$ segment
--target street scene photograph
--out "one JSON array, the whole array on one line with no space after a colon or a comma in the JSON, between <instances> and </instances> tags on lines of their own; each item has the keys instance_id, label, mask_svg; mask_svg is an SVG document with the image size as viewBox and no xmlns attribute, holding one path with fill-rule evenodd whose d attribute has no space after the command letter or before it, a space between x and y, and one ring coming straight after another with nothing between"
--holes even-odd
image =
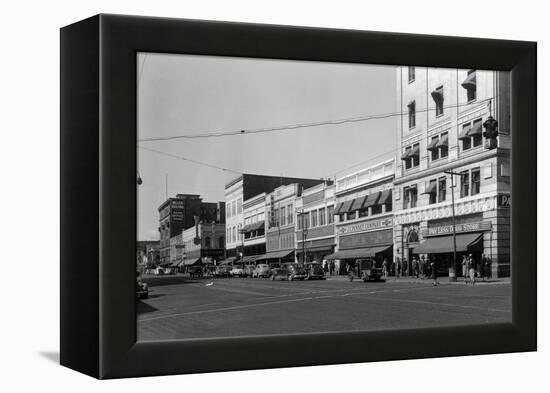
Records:
<instances>
[{"instance_id":1,"label":"street scene photograph","mask_svg":"<svg viewBox=\"0 0 550 393\"><path fill-rule=\"evenodd\" d=\"M415 329L503 323L512 321L510 240L511 164L510 73L489 70L358 64L139 52L137 56L137 148L136 319L138 341Z\"/></svg>"}]
</instances>

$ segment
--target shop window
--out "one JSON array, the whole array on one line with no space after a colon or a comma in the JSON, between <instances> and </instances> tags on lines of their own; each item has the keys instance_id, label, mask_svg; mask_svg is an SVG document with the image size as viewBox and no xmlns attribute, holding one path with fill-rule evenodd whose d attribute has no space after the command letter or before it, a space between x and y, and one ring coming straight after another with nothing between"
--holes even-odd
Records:
<instances>
[{"instance_id":1,"label":"shop window","mask_svg":"<svg viewBox=\"0 0 550 393\"><path fill-rule=\"evenodd\" d=\"M415 81L415 67L413 66L409 66L408 69L408 82L411 83Z\"/></svg>"},{"instance_id":2,"label":"shop window","mask_svg":"<svg viewBox=\"0 0 550 393\"><path fill-rule=\"evenodd\" d=\"M317 211L318 210L314 210L312 211L311 212L311 227L317 227L318 218Z\"/></svg>"},{"instance_id":3,"label":"shop window","mask_svg":"<svg viewBox=\"0 0 550 393\"><path fill-rule=\"evenodd\" d=\"M419 151L419 144L417 143L418 144L414 144L412 148L414 153L413 153L414 155L412 157L412 167L418 167L419 165L419 160L420 156Z\"/></svg>"},{"instance_id":4,"label":"shop window","mask_svg":"<svg viewBox=\"0 0 550 393\"><path fill-rule=\"evenodd\" d=\"M408 111L409 129L410 129L414 128L416 125L416 106L415 101L413 101L408 104Z\"/></svg>"},{"instance_id":5,"label":"shop window","mask_svg":"<svg viewBox=\"0 0 550 393\"><path fill-rule=\"evenodd\" d=\"M352 220L356 218L356 212L354 211L355 212L350 212L347 214L347 218L348 220Z\"/></svg>"},{"instance_id":6,"label":"shop window","mask_svg":"<svg viewBox=\"0 0 550 393\"><path fill-rule=\"evenodd\" d=\"M330 224L334 222L334 206L328 206L327 215L327 223Z\"/></svg>"},{"instance_id":7,"label":"shop window","mask_svg":"<svg viewBox=\"0 0 550 393\"><path fill-rule=\"evenodd\" d=\"M471 170L471 183L472 181L471 188L471 194L472 196L480 193L480 168L476 168Z\"/></svg>"},{"instance_id":8,"label":"shop window","mask_svg":"<svg viewBox=\"0 0 550 393\"><path fill-rule=\"evenodd\" d=\"M469 172L467 171L462 171L460 175L461 184L460 191L460 198L469 196L470 179Z\"/></svg>"},{"instance_id":9,"label":"shop window","mask_svg":"<svg viewBox=\"0 0 550 393\"><path fill-rule=\"evenodd\" d=\"M319 224L320 226L324 226L326 223L325 210L327 209L323 208L321 208L318 210L319 220Z\"/></svg>"},{"instance_id":10,"label":"shop window","mask_svg":"<svg viewBox=\"0 0 550 393\"><path fill-rule=\"evenodd\" d=\"M373 205L371 209L373 215L377 214L381 214L382 212L382 205Z\"/></svg>"},{"instance_id":11,"label":"shop window","mask_svg":"<svg viewBox=\"0 0 550 393\"><path fill-rule=\"evenodd\" d=\"M443 177L439 179L438 184L438 202L442 202L446 200L446 179L447 178Z\"/></svg>"}]
</instances>

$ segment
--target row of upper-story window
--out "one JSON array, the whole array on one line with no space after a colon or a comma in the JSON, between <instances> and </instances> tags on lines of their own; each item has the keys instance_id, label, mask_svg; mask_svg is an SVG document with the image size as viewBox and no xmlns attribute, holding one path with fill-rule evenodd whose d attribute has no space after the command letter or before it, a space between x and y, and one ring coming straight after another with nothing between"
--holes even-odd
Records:
<instances>
[{"instance_id":1,"label":"row of upper-story window","mask_svg":"<svg viewBox=\"0 0 550 393\"><path fill-rule=\"evenodd\" d=\"M294 222L294 207L293 202L285 206L279 205L270 210L269 213L268 228L283 226L288 225L292 225Z\"/></svg>"},{"instance_id":2,"label":"row of upper-story window","mask_svg":"<svg viewBox=\"0 0 550 393\"><path fill-rule=\"evenodd\" d=\"M332 224L334 221L334 206L330 204L330 206L312 210L305 212L299 213L297 219L297 230L312 228Z\"/></svg>"},{"instance_id":3,"label":"row of upper-story window","mask_svg":"<svg viewBox=\"0 0 550 393\"><path fill-rule=\"evenodd\" d=\"M243 209L243 202L242 198L240 198L229 202L226 206L226 219L228 219L242 213Z\"/></svg>"},{"instance_id":4,"label":"row of upper-story window","mask_svg":"<svg viewBox=\"0 0 550 393\"><path fill-rule=\"evenodd\" d=\"M257 214L255 214L245 218L244 223L246 225L248 225L256 222L265 221L265 212L261 212Z\"/></svg>"},{"instance_id":5,"label":"row of upper-story window","mask_svg":"<svg viewBox=\"0 0 550 393\"><path fill-rule=\"evenodd\" d=\"M479 147L483 145L482 123L482 119L480 118L462 124L458 139L460 143L461 152L466 152L473 148ZM430 138L427 148L431 162L433 162L448 157L448 131L435 135ZM418 167L420 163L420 148L419 142L406 147L402 157L405 170L413 169Z\"/></svg>"},{"instance_id":6,"label":"row of upper-story window","mask_svg":"<svg viewBox=\"0 0 550 393\"><path fill-rule=\"evenodd\" d=\"M476 70L469 70L468 72L467 79L462 84L463 88L467 91L467 102L470 103L477 99ZM436 117L442 116L446 109L444 105L445 99L445 94L443 84L430 93L435 104L435 113ZM417 110L416 105L416 101L411 101L408 105L408 117L409 129L414 129L416 126L416 116ZM409 67L409 83L413 83L415 80L415 67Z\"/></svg>"},{"instance_id":7,"label":"row of upper-story window","mask_svg":"<svg viewBox=\"0 0 550 393\"><path fill-rule=\"evenodd\" d=\"M216 239L212 238L206 235L202 240L200 245L195 244L193 239L186 242L185 241L185 245L184 249L189 250L196 249L200 246L208 249L213 248L218 248L222 249L225 248L225 240L224 236L220 236ZM177 245L173 245L174 249Z\"/></svg>"},{"instance_id":8,"label":"row of upper-story window","mask_svg":"<svg viewBox=\"0 0 550 393\"><path fill-rule=\"evenodd\" d=\"M390 196L385 203L377 203L373 205L367 207L363 207L358 210L338 213L338 222L350 221L366 217L376 216L376 215L388 213L392 211L393 204L392 202L391 193Z\"/></svg>"},{"instance_id":9,"label":"row of upper-story window","mask_svg":"<svg viewBox=\"0 0 550 393\"><path fill-rule=\"evenodd\" d=\"M243 240L242 226L243 225L239 224L231 227L226 228L226 231L227 243L231 243L242 242Z\"/></svg>"},{"instance_id":10,"label":"row of upper-story window","mask_svg":"<svg viewBox=\"0 0 550 393\"><path fill-rule=\"evenodd\" d=\"M266 241L268 250L285 249L290 249L295 247L295 233L286 234L279 236L269 236Z\"/></svg>"},{"instance_id":11,"label":"row of upper-story window","mask_svg":"<svg viewBox=\"0 0 550 393\"><path fill-rule=\"evenodd\" d=\"M459 176L460 198L462 198L479 194L481 189L481 174L480 167L470 169L459 172ZM443 202L447 200L448 179L446 175L441 177L432 179L428 181L428 184L424 193L428 195L428 204L433 204ZM418 206L418 188L416 184L403 187L403 209L414 208Z\"/></svg>"}]
</instances>

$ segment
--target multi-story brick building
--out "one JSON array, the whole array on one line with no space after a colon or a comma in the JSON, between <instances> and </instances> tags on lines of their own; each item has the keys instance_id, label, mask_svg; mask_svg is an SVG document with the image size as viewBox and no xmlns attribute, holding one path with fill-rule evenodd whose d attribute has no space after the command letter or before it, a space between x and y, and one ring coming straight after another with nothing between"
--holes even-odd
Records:
<instances>
[{"instance_id":1,"label":"multi-story brick building","mask_svg":"<svg viewBox=\"0 0 550 393\"><path fill-rule=\"evenodd\" d=\"M310 187L322 182L324 180L259 175L249 174L243 174L226 184L225 189L226 219L227 256L234 257L241 253L244 241L243 232L244 225L243 201L247 200L262 193L270 193L276 188L285 185L296 183L300 184L304 187Z\"/></svg>"},{"instance_id":2,"label":"multi-story brick building","mask_svg":"<svg viewBox=\"0 0 550 393\"><path fill-rule=\"evenodd\" d=\"M334 214L335 202L335 185L331 180L327 182L305 189L300 197L296 198L295 206L296 212L296 257L299 262L323 262L326 256L334 252L335 242Z\"/></svg>"},{"instance_id":3,"label":"multi-story brick building","mask_svg":"<svg viewBox=\"0 0 550 393\"><path fill-rule=\"evenodd\" d=\"M265 219L266 205L266 193L262 193L260 194L248 199L243 202L244 216L244 250L243 261L246 263L254 263L258 257L266 253Z\"/></svg>"},{"instance_id":4,"label":"multi-story brick building","mask_svg":"<svg viewBox=\"0 0 550 393\"><path fill-rule=\"evenodd\" d=\"M225 217L225 202L208 203L202 202L202 198L198 195L194 194L177 194L175 198L170 198L158 207L159 215L159 223L160 241L159 245L160 253L160 264L170 263L170 239L182 233L182 231L195 225L195 217L198 217L199 221L210 222L224 223Z\"/></svg>"},{"instance_id":5,"label":"multi-story brick building","mask_svg":"<svg viewBox=\"0 0 550 393\"><path fill-rule=\"evenodd\" d=\"M337 251L326 258L335 262L337 271L344 270L346 265L353 265L358 258L374 257L380 265L385 257L389 263L392 259L393 243L393 215L392 192L395 169L394 160L393 159L368 167L336 179L336 187L335 191L336 205L334 212L336 221L335 226L335 232Z\"/></svg>"},{"instance_id":6,"label":"multi-story brick building","mask_svg":"<svg viewBox=\"0 0 550 393\"><path fill-rule=\"evenodd\" d=\"M484 253L492 262L493 276L508 276L510 272L510 214L509 210L510 192L510 93L509 74L502 72L411 67L398 67L396 72L397 82L397 109L403 114L397 121L397 161L394 185L394 256L409 261L414 257L428 257L437 259L442 273L449 271L451 277L461 273L462 255L471 254L478 262ZM453 255L452 192L454 192L456 223L458 264L452 263ZM494 127L485 122L491 117L498 121L498 136L484 133ZM449 170L459 175L450 175ZM452 190L452 182L457 186Z\"/></svg>"}]
</instances>

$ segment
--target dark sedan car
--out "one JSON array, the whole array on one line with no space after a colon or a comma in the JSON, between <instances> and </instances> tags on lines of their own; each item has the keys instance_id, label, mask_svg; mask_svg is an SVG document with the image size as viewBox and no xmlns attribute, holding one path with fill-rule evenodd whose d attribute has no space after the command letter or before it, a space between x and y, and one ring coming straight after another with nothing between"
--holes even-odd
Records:
<instances>
[{"instance_id":1,"label":"dark sedan car","mask_svg":"<svg viewBox=\"0 0 550 393\"><path fill-rule=\"evenodd\" d=\"M289 271L288 276L288 280L291 281L295 279L303 280L307 278L307 272L304 266L298 264L292 263L288 263L290 264L285 264L285 266L288 270Z\"/></svg>"},{"instance_id":2,"label":"dark sedan car","mask_svg":"<svg viewBox=\"0 0 550 393\"><path fill-rule=\"evenodd\" d=\"M323 269L322 265L318 263L310 263L305 265L305 269L307 273L307 278L308 280L317 279L326 279Z\"/></svg>"},{"instance_id":3,"label":"dark sedan car","mask_svg":"<svg viewBox=\"0 0 550 393\"><path fill-rule=\"evenodd\" d=\"M270 272L270 276L271 280L276 280L278 279L283 280L287 280L289 276L289 271L286 267L282 266L284 267L279 267L271 269Z\"/></svg>"}]
</instances>

